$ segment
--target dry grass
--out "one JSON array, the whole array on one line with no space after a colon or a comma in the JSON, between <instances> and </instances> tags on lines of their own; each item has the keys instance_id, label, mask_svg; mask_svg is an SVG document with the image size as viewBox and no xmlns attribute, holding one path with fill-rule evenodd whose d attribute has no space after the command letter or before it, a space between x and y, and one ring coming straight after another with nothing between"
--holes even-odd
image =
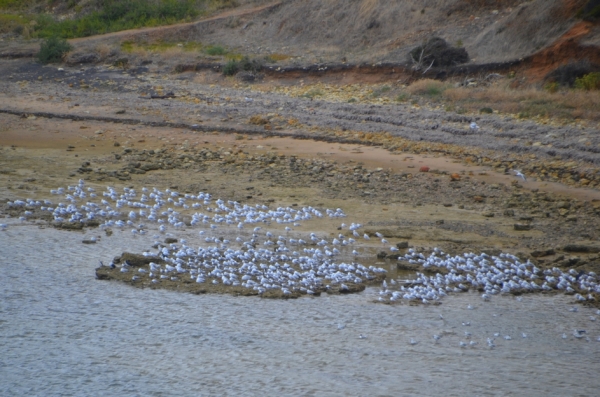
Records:
<instances>
[{"instance_id":1,"label":"dry grass","mask_svg":"<svg viewBox=\"0 0 600 397\"><path fill-rule=\"evenodd\" d=\"M434 96L438 96L444 92L447 88L447 84L443 82L437 80L427 79L423 79L414 82L405 89L412 95Z\"/></svg>"},{"instance_id":2,"label":"dry grass","mask_svg":"<svg viewBox=\"0 0 600 397\"><path fill-rule=\"evenodd\" d=\"M95 47L95 52L97 53L101 60L104 60L109 57L112 51L112 47L107 44L100 44Z\"/></svg>"},{"instance_id":3,"label":"dry grass","mask_svg":"<svg viewBox=\"0 0 600 397\"><path fill-rule=\"evenodd\" d=\"M468 88L464 87L448 88L443 91L441 99L446 105L472 112L476 112L485 107L489 107L501 113L516 114L521 118L542 117L557 119L586 119L600 122L600 91L566 90L554 92L535 88L521 89L512 89L505 85L497 86L478 88Z\"/></svg>"}]
</instances>

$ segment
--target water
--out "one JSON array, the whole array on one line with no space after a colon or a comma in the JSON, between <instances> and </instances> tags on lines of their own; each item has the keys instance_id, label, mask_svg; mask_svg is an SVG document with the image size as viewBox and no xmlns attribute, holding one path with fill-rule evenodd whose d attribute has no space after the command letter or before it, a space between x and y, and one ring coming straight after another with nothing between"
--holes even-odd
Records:
<instances>
[{"instance_id":1,"label":"water","mask_svg":"<svg viewBox=\"0 0 600 397\"><path fill-rule=\"evenodd\" d=\"M106 261L124 251L141 252L149 247L149 240L118 232L94 245L80 244L84 234L13 224L0 237L0 396L60 396L287 395L331 396L348 395L390 396L405 395L550 395L595 396L600 383L597 373L600 366L600 320L593 322L588 319L596 311L579 306L579 312L570 312L572 297L529 295L519 301L513 297L494 297L491 302L482 302L478 294L462 294L446 298L441 306L375 305L378 289L372 288L358 295L310 297L287 301L242 297L183 294L169 291L136 289L122 284L95 280L94 271L99 259ZM573 338L574 329L586 329L591 341ZM500 332L493 350L487 347L486 338ZM475 347L459 348L459 341L478 341ZM443 336L436 345L432 337L435 333ZM413 346L408 343L412 337L420 343ZM473 334L470 340L464 336L465 330ZM347 326L338 331L337 323Z\"/></svg>"}]
</instances>

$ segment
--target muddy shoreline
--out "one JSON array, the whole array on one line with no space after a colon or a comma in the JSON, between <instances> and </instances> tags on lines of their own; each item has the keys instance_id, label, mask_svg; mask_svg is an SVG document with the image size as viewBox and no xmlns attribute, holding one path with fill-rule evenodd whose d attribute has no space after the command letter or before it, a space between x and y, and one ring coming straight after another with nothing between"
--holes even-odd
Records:
<instances>
[{"instance_id":1,"label":"muddy shoreline","mask_svg":"<svg viewBox=\"0 0 600 397\"><path fill-rule=\"evenodd\" d=\"M82 180L100 190L105 186L173 188L185 193L207 190L217 197L245 204L276 206L307 205L322 208L342 208L372 233L382 233L392 244L406 242L423 253L437 246L447 252L510 252L539 266L600 272L597 242L600 237L600 175L596 148L600 143L596 129L580 125L543 125L496 115L460 115L439 109L389 103L350 103L327 97L317 100L286 94L286 87L267 82L252 86L211 73L164 74L156 65L133 72L107 68L56 69L16 60L0 64L10 78L1 82L0 117L3 126L0 138L0 179L3 202L23 198L50 199L49 191ZM373 262L382 249L372 242L365 255ZM332 236L339 232L325 223L314 229ZM3 216L19 217L19 213L3 204ZM513 169L520 169L528 176L526 181L516 178ZM481 128L476 134L468 128L474 120ZM44 221L33 212L25 222ZM168 99L151 99L154 94ZM331 85L331 92L343 91Z\"/></svg>"}]
</instances>

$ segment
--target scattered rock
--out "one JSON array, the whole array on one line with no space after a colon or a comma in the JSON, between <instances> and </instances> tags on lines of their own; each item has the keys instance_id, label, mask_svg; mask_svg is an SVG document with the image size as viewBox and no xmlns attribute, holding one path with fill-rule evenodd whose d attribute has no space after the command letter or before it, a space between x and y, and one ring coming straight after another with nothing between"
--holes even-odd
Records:
<instances>
[{"instance_id":1,"label":"scattered rock","mask_svg":"<svg viewBox=\"0 0 600 397\"><path fill-rule=\"evenodd\" d=\"M529 224L514 224L514 230L519 231L527 231L532 229L532 226Z\"/></svg>"},{"instance_id":2,"label":"scattered rock","mask_svg":"<svg viewBox=\"0 0 600 397\"><path fill-rule=\"evenodd\" d=\"M555 250L553 249L547 249L545 250L540 250L532 251L530 255L533 257L537 258L541 257L550 256L555 254Z\"/></svg>"},{"instance_id":3,"label":"scattered rock","mask_svg":"<svg viewBox=\"0 0 600 397\"><path fill-rule=\"evenodd\" d=\"M596 253L600 252L600 248L598 247L588 245L580 244L568 244L562 249L566 252L570 252L589 253Z\"/></svg>"}]
</instances>

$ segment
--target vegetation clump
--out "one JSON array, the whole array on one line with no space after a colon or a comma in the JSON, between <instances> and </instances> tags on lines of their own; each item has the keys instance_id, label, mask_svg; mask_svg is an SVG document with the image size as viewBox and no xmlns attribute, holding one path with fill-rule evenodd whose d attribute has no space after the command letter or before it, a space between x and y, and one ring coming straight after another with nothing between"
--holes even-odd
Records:
<instances>
[{"instance_id":1,"label":"vegetation clump","mask_svg":"<svg viewBox=\"0 0 600 397\"><path fill-rule=\"evenodd\" d=\"M72 50L72 46L63 38L60 38L56 36L51 36L42 42L39 53L36 55L39 61L44 64L59 62L62 60L65 54Z\"/></svg>"},{"instance_id":2,"label":"vegetation clump","mask_svg":"<svg viewBox=\"0 0 600 397\"><path fill-rule=\"evenodd\" d=\"M153 0L149 1L141 0L120 1L116 0L103 0L98 3L99 9L78 18L59 21L46 14L37 17L36 32L39 37L46 37L55 36L67 38L82 37L147 26L155 26L168 24L184 20L189 20L199 15L199 11L194 0Z\"/></svg>"},{"instance_id":3,"label":"vegetation clump","mask_svg":"<svg viewBox=\"0 0 600 397\"><path fill-rule=\"evenodd\" d=\"M417 70L424 69L431 67L444 67L455 66L469 61L469 56L465 48L452 47L443 39L439 37L433 37L424 44L413 49L409 54L409 60Z\"/></svg>"},{"instance_id":4,"label":"vegetation clump","mask_svg":"<svg viewBox=\"0 0 600 397\"><path fill-rule=\"evenodd\" d=\"M251 59L247 56L245 56L240 60L230 60L223 68L223 74L226 76L232 76L241 71L256 73L262 69L263 65L259 60L255 59Z\"/></svg>"},{"instance_id":5,"label":"vegetation clump","mask_svg":"<svg viewBox=\"0 0 600 397\"><path fill-rule=\"evenodd\" d=\"M595 73L590 73L583 76L575 80L575 87L581 89L588 91L595 90L600 90L600 72L593 72Z\"/></svg>"}]
</instances>

